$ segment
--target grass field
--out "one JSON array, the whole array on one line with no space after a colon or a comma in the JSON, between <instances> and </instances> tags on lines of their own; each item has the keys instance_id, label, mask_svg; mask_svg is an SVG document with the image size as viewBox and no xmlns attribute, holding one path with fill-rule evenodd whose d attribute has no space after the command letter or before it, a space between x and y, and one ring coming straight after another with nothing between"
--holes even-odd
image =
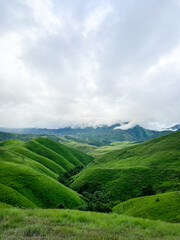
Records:
<instances>
[{"instance_id":1,"label":"grass field","mask_svg":"<svg viewBox=\"0 0 180 240\"><path fill-rule=\"evenodd\" d=\"M124 216L120 216L116 214L109 214L90 212L84 212L72 210L41 210L43 209L35 210L7 209L0 209L0 224L1 240L15 239L22 240L28 239L53 240L65 239L72 240L86 239L87 240L127 240L158 240L162 239L167 240L180 240L180 224L175 224L158 221L148 220Z\"/></svg>"},{"instance_id":2,"label":"grass field","mask_svg":"<svg viewBox=\"0 0 180 240\"><path fill-rule=\"evenodd\" d=\"M83 166L92 161L92 157L51 140L38 138L24 143L19 140L11 140L0 143L0 202L26 208L33 208L37 207L46 208L57 208L60 206L66 208L75 208L80 205L84 204L84 200L82 200L80 195L57 181L59 175L60 175L66 171L72 169L77 166Z\"/></svg>"},{"instance_id":3,"label":"grass field","mask_svg":"<svg viewBox=\"0 0 180 240\"><path fill-rule=\"evenodd\" d=\"M113 208L113 211L116 213L123 214L131 216L139 217L148 218L156 220L158 219L169 222L180 222L180 192L170 192L168 193L158 194L156 195L148 196L132 199L129 200L118 205Z\"/></svg>"}]
</instances>

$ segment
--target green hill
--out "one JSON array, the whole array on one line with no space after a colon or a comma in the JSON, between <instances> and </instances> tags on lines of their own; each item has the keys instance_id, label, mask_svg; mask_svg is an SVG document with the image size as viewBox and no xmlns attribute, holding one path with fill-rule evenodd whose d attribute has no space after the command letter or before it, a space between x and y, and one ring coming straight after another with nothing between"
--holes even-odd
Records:
<instances>
[{"instance_id":1,"label":"green hill","mask_svg":"<svg viewBox=\"0 0 180 240\"><path fill-rule=\"evenodd\" d=\"M156 220L159 219L164 221L173 222L180 222L180 192L168 192L170 193L166 193L155 195L131 199L125 202L121 203L113 208L113 211L116 213L128 215L138 217L148 218Z\"/></svg>"},{"instance_id":2,"label":"green hill","mask_svg":"<svg viewBox=\"0 0 180 240\"><path fill-rule=\"evenodd\" d=\"M14 206L27 207L57 208L59 206L67 208L74 208L80 205L84 204L84 202L78 194L72 190L66 187L57 181L58 176L67 170L72 169L79 165L83 166L92 160L92 157L62 145L52 140L39 138L34 140L26 142L25 143L18 140L11 140L0 143L0 192L2 191L2 196L0 193L0 201Z\"/></svg>"},{"instance_id":3,"label":"green hill","mask_svg":"<svg viewBox=\"0 0 180 240\"><path fill-rule=\"evenodd\" d=\"M0 208L4 208L2 209L7 208L12 208L12 206L11 205L0 202Z\"/></svg>"},{"instance_id":4,"label":"green hill","mask_svg":"<svg viewBox=\"0 0 180 240\"><path fill-rule=\"evenodd\" d=\"M3 184L0 184L0 202L3 202L5 204L11 204L9 205L17 207L32 208L37 208L37 206L31 201L26 197L21 194L17 191L12 188L7 186Z\"/></svg>"},{"instance_id":5,"label":"green hill","mask_svg":"<svg viewBox=\"0 0 180 240\"><path fill-rule=\"evenodd\" d=\"M142 192L150 185L152 188L152 192L159 193L170 191L180 191L180 132L176 132L168 135L126 148L116 151L110 152L102 157L98 158L88 165L82 172L75 176L74 181L71 185L73 189L81 193L85 191L92 193L99 190L107 194L111 201L125 201L129 199L139 197L146 193Z\"/></svg>"},{"instance_id":6,"label":"green hill","mask_svg":"<svg viewBox=\"0 0 180 240\"><path fill-rule=\"evenodd\" d=\"M170 134L148 141L134 146L111 152L105 155L94 162L94 165L111 168L138 167L146 167L162 169L169 169L180 170L180 132L176 132L171 134Z\"/></svg>"}]
</instances>

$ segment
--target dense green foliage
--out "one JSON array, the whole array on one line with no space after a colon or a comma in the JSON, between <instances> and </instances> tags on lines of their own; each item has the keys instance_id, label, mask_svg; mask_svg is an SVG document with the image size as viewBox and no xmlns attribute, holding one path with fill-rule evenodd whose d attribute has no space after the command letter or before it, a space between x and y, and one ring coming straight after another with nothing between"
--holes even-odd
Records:
<instances>
[{"instance_id":1,"label":"dense green foliage","mask_svg":"<svg viewBox=\"0 0 180 240\"><path fill-rule=\"evenodd\" d=\"M113 208L113 211L120 214L124 214L132 216L139 217L155 219L159 219L164 221L173 222L180 222L180 192L168 192L170 193L165 193L156 195L137 198L128 200L128 201L121 203Z\"/></svg>"},{"instance_id":2,"label":"dense green foliage","mask_svg":"<svg viewBox=\"0 0 180 240\"><path fill-rule=\"evenodd\" d=\"M24 143L18 140L11 140L0 143L0 193L0 201L14 206L25 207L32 207L55 208L60 206L67 208L75 208L85 203L77 193L58 182L58 176L79 166L83 166L92 160L92 157L78 151L65 146L52 140L37 138L37 139Z\"/></svg>"},{"instance_id":3,"label":"dense green foliage","mask_svg":"<svg viewBox=\"0 0 180 240\"><path fill-rule=\"evenodd\" d=\"M116 214L110 214L69 210L40 210L42 209L32 210L10 209L0 209L0 226L1 238L2 240L13 239L19 239L23 240L28 239L50 239L57 240L61 239L74 240L84 239L89 240L129 240L180 240L180 224L175 224L163 222L125 216L120 216Z\"/></svg>"},{"instance_id":4,"label":"dense green foliage","mask_svg":"<svg viewBox=\"0 0 180 240\"><path fill-rule=\"evenodd\" d=\"M83 168L82 166L78 166L70 170L65 172L58 177L58 181L63 184L67 186L69 186L73 181L73 176L80 172Z\"/></svg>"},{"instance_id":5,"label":"dense green foliage","mask_svg":"<svg viewBox=\"0 0 180 240\"><path fill-rule=\"evenodd\" d=\"M131 198L135 198L143 195L143 189L150 185L151 185L153 189L157 194L162 192L180 190L180 172L172 170L162 170L146 168L125 168L119 169L97 168L87 169L85 170L83 170L71 185L73 189L81 193L85 191L90 192L88 193L93 193L98 190L105 192L109 197L113 201L119 200L121 201L125 201Z\"/></svg>"}]
</instances>

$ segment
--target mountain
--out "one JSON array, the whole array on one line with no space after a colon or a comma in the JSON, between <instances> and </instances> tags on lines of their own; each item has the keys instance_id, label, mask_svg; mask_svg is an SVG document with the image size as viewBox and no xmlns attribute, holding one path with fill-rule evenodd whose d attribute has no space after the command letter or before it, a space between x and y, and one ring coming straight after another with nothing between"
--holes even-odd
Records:
<instances>
[{"instance_id":1,"label":"mountain","mask_svg":"<svg viewBox=\"0 0 180 240\"><path fill-rule=\"evenodd\" d=\"M80 195L58 182L58 177L62 175L65 172L80 166L84 166L93 160L93 158L74 149L72 149L50 139L38 138L27 142L23 142L19 140L9 140L0 143L0 202L20 207L31 208L56 208L59 206L66 208L75 208L80 205L85 204Z\"/></svg>"},{"instance_id":2,"label":"mountain","mask_svg":"<svg viewBox=\"0 0 180 240\"><path fill-rule=\"evenodd\" d=\"M169 127L167 130L179 131L180 129L180 124L176 124L176 125Z\"/></svg>"},{"instance_id":3,"label":"mountain","mask_svg":"<svg viewBox=\"0 0 180 240\"><path fill-rule=\"evenodd\" d=\"M93 193L96 191L101 191L108 196L113 205L117 201L125 201L132 198L136 198L148 194L161 193L171 191L180 191L180 132L176 132L152 140L119 150L110 152L101 157L96 159L92 162L80 173L76 177L71 185L71 188L80 193L86 192Z\"/></svg>"},{"instance_id":4,"label":"mountain","mask_svg":"<svg viewBox=\"0 0 180 240\"><path fill-rule=\"evenodd\" d=\"M118 123L111 126L105 126L107 125L97 127L95 128L91 127L79 128L71 128L71 127L56 129L40 129L36 128L16 129L0 128L0 131L5 132L15 133L22 134L40 135L44 134L48 135L65 136L69 136L69 140L70 139L84 143L85 143L98 146L108 145L112 142L117 141L127 141L140 142L155 138L169 133L171 132L170 130L162 131L158 131L150 130L143 128L138 125L135 126L131 128L125 130L118 128L122 125Z\"/></svg>"}]
</instances>

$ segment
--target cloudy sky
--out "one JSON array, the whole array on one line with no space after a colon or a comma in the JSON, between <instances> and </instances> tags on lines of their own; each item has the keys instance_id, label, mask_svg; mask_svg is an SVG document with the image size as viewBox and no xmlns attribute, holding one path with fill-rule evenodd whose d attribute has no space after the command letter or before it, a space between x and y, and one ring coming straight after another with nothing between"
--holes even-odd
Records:
<instances>
[{"instance_id":1,"label":"cloudy sky","mask_svg":"<svg viewBox=\"0 0 180 240\"><path fill-rule=\"evenodd\" d=\"M0 127L45 127L54 128L71 125L82 124L110 124L119 121L129 121L147 127L156 129L180 122L180 0L153 0L149 1L141 0L45 0L0 0Z\"/></svg>"}]
</instances>

